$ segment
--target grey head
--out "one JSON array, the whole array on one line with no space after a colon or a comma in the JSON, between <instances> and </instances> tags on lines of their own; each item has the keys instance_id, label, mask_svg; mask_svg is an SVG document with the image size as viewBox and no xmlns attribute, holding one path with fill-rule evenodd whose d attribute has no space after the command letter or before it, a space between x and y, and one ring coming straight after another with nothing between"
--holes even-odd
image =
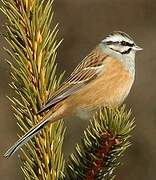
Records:
<instances>
[{"instance_id":1,"label":"grey head","mask_svg":"<svg viewBox=\"0 0 156 180\"><path fill-rule=\"evenodd\" d=\"M109 35L103 40L101 41L100 45L104 51L109 54L116 57L123 58L127 57L132 58L133 58L134 60L136 51L142 50L142 48L136 45L132 38L130 36L123 32L119 31L115 31Z\"/></svg>"},{"instance_id":2,"label":"grey head","mask_svg":"<svg viewBox=\"0 0 156 180\"><path fill-rule=\"evenodd\" d=\"M105 53L117 59L122 62L125 66L126 69L131 73L134 78L135 74L135 55L136 51L138 51L142 50L142 48L136 45L132 38L128 35L126 33L119 31L115 31L117 32L114 32L108 36L103 40L101 41L100 46L104 52Z\"/></svg>"}]
</instances>

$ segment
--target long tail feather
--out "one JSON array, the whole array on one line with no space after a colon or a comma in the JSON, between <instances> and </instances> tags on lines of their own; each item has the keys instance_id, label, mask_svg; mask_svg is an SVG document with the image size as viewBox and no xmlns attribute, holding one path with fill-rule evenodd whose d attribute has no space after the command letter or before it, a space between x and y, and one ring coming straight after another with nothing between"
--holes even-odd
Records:
<instances>
[{"instance_id":1,"label":"long tail feather","mask_svg":"<svg viewBox=\"0 0 156 180\"><path fill-rule=\"evenodd\" d=\"M8 158L9 157L13 155L19 148L25 144L32 138L44 127L50 122L51 122L50 119L51 121L51 117L48 118L44 120L43 120L33 127L23 136L9 149L8 150L4 155L4 157Z\"/></svg>"}]
</instances>

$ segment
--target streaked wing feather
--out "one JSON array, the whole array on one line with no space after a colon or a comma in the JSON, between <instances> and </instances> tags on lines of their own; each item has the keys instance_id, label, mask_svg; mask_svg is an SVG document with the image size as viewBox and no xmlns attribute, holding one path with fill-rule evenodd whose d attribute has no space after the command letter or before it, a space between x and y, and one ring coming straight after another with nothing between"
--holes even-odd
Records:
<instances>
[{"instance_id":1,"label":"streaked wing feather","mask_svg":"<svg viewBox=\"0 0 156 180\"><path fill-rule=\"evenodd\" d=\"M77 67L69 77L62 85L53 95L47 102L43 108L38 112L41 113L48 109L52 107L59 102L63 100L69 96L75 93L79 90L89 82L94 79L100 74L103 69L103 62L107 55L105 55L101 56L99 51L97 48L94 50L86 57L84 59Z\"/></svg>"}]
</instances>

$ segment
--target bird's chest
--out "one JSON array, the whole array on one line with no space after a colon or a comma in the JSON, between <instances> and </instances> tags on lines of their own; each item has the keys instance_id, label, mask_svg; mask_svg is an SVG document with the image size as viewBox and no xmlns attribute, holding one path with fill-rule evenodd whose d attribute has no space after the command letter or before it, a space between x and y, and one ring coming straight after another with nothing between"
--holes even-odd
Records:
<instances>
[{"instance_id":1,"label":"bird's chest","mask_svg":"<svg viewBox=\"0 0 156 180\"><path fill-rule=\"evenodd\" d=\"M92 112L101 106L117 106L121 104L127 96L128 95L134 80L134 78L129 71L126 70L123 65L117 62L112 62L114 63L110 64L101 76L92 82L88 85L81 91L75 96L75 102L77 103L76 108L77 106L76 111L79 116L88 118L90 116L90 112Z\"/></svg>"}]
</instances>

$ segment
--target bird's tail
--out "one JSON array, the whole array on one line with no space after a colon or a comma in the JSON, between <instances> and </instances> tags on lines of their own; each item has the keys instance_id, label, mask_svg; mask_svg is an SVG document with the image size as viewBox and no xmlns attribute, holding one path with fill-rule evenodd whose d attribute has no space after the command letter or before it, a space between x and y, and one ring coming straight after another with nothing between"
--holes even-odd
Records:
<instances>
[{"instance_id":1,"label":"bird's tail","mask_svg":"<svg viewBox=\"0 0 156 180\"><path fill-rule=\"evenodd\" d=\"M44 127L48 124L52 122L56 121L56 120L55 116L53 119L53 113L52 115L46 118L45 118L38 123L38 124L33 127L24 135L9 149L8 150L4 155L4 157L8 158L9 157L13 155L19 148L25 144L39 132Z\"/></svg>"}]
</instances>

